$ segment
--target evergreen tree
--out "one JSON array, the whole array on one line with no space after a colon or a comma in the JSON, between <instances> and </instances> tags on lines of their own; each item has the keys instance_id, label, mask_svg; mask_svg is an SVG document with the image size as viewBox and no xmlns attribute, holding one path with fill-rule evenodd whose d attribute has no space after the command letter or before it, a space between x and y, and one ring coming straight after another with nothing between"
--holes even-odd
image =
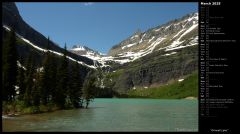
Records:
<instances>
[{"instance_id":1,"label":"evergreen tree","mask_svg":"<svg viewBox=\"0 0 240 134\"><path fill-rule=\"evenodd\" d=\"M72 104L75 108L82 107L82 104L83 100L81 99L82 93L82 86L81 84L80 69L79 65L76 61L75 64L72 69L71 72L71 81L69 85L70 85L69 92L69 96Z\"/></svg>"},{"instance_id":2,"label":"evergreen tree","mask_svg":"<svg viewBox=\"0 0 240 134\"><path fill-rule=\"evenodd\" d=\"M50 67L51 63L51 54L49 50L50 48L50 41L48 36L47 45L47 53L46 51L45 56L43 62L43 71L41 75L40 76L40 93L42 102L45 106L48 102L51 88L51 81L50 77L51 78L50 74L51 66Z\"/></svg>"},{"instance_id":3,"label":"evergreen tree","mask_svg":"<svg viewBox=\"0 0 240 134\"><path fill-rule=\"evenodd\" d=\"M53 97L54 99L56 93L57 79L57 70L56 65L57 65L56 61L53 56L53 54L50 54L50 58L49 71L48 70L49 74L49 77L50 81L49 85L50 91L49 89L50 94L49 98L52 102L53 101Z\"/></svg>"},{"instance_id":4,"label":"evergreen tree","mask_svg":"<svg viewBox=\"0 0 240 134\"><path fill-rule=\"evenodd\" d=\"M40 104L40 85L39 87L40 81L40 72L36 71L34 73L34 81L32 89L32 97L33 105L35 106L39 106Z\"/></svg>"},{"instance_id":5,"label":"evergreen tree","mask_svg":"<svg viewBox=\"0 0 240 134\"><path fill-rule=\"evenodd\" d=\"M58 72L58 77L59 81L57 86L55 102L60 108L64 108L64 107L66 96L68 84L68 60L66 56L67 56L67 52L66 43L65 45L65 49L63 54L64 54L61 58L61 62L57 72Z\"/></svg>"},{"instance_id":6,"label":"evergreen tree","mask_svg":"<svg viewBox=\"0 0 240 134\"><path fill-rule=\"evenodd\" d=\"M19 88L19 99L22 100L23 98L23 96L25 92L26 86L24 81L25 79L25 70L23 68L19 67L18 69L17 84ZM19 62L22 63L22 59L21 57Z\"/></svg>"},{"instance_id":7,"label":"evergreen tree","mask_svg":"<svg viewBox=\"0 0 240 134\"><path fill-rule=\"evenodd\" d=\"M96 78L93 73L94 72L90 71L85 79L83 86L83 97L85 100L86 104L86 108L88 108L88 106L91 100L92 101L94 99L96 87L95 84Z\"/></svg>"},{"instance_id":8,"label":"evergreen tree","mask_svg":"<svg viewBox=\"0 0 240 134\"><path fill-rule=\"evenodd\" d=\"M13 101L15 94L15 89L17 73L17 58L18 56L16 46L16 37L14 27L7 36L7 39L3 42L5 43L3 51L4 51L3 54L4 61L3 61L2 80L3 88L2 92L3 100Z\"/></svg>"},{"instance_id":9,"label":"evergreen tree","mask_svg":"<svg viewBox=\"0 0 240 134\"><path fill-rule=\"evenodd\" d=\"M26 88L24 95L24 98L23 99L26 106L31 106L32 104L32 90L34 82L33 79L34 81L33 77L34 71L34 66L32 57L32 53L31 53L28 58L27 63L26 80L25 78Z\"/></svg>"},{"instance_id":10,"label":"evergreen tree","mask_svg":"<svg viewBox=\"0 0 240 134\"><path fill-rule=\"evenodd\" d=\"M5 83L6 79L5 81L5 75L7 70L6 69L6 47L5 47L7 43L6 44L7 39L5 38L3 39L2 50L2 97L3 101L6 101L8 97L7 98L8 94L7 96L7 91L5 87L6 86Z\"/></svg>"}]
</instances>

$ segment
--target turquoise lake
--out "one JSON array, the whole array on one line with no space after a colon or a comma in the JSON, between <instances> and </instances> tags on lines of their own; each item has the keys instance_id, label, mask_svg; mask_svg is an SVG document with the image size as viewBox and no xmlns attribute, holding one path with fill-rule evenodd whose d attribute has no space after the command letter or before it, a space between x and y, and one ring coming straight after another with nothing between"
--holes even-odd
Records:
<instances>
[{"instance_id":1,"label":"turquoise lake","mask_svg":"<svg viewBox=\"0 0 240 134\"><path fill-rule=\"evenodd\" d=\"M160 131L164 132L169 131L194 131L194 132L198 131L198 100L174 100L152 99L119 99L116 98L112 99L96 99L90 104L88 109L84 109L62 110L48 113L29 115L24 115L17 117L2 118L2 125L3 131L58 131L62 132L67 131L67 132L82 131Z\"/></svg>"}]
</instances>

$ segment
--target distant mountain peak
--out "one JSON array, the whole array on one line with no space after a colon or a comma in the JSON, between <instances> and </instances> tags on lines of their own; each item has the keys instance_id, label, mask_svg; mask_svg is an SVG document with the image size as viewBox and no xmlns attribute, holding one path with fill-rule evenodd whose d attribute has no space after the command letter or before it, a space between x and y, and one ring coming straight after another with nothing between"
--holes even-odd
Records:
<instances>
[{"instance_id":1,"label":"distant mountain peak","mask_svg":"<svg viewBox=\"0 0 240 134\"><path fill-rule=\"evenodd\" d=\"M72 49L69 50L69 51L78 55L82 55L80 56L84 55L87 56L88 55L97 56L101 56L102 54L97 51L90 48L84 45L82 45L76 44L78 45L73 45Z\"/></svg>"},{"instance_id":2,"label":"distant mountain peak","mask_svg":"<svg viewBox=\"0 0 240 134\"><path fill-rule=\"evenodd\" d=\"M197 36L198 14L197 12L194 13L190 13L180 18L177 18L164 24L158 26L150 29L144 32L142 32L138 30L128 38L124 40L110 49L108 55L113 56L123 55L125 53L139 53L140 57L163 48L167 49L169 45L171 48L172 46L177 47L184 44L188 43L184 41L191 36L195 36L191 39L194 39L196 35ZM186 36L190 31L193 35L188 35L188 37ZM191 32L191 31L195 31L196 32ZM185 38L181 37L185 36ZM180 37L182 38L177 38ZM167 44L165 43L168 42Z\"/></svg>"},{"instance_id":3,"label":"distant mountain peak","mask_svg":"<svg viewBox=\"0 0 240 134\"><path fill-rule=\"evenodd\" d=\"M169 56L173 55L177 53L178 49L181 49L197 45L198 43L198 13L191 13L179 18L175 19L166 23L153 28L148 29L147 31L143 32L139 29L138 29L130 36L126 39L111 48L107 56L100 53L85 46L79 45L74 45L70 51L76 54L87 57L93 60L96 60L104 66L107 66L109 62L110 64L115 63L123 64L128 63L152 53L163 53L162 56Z\"/></svg>"},{"instance_id":4,"label":"distant mountain peak","mask_svg":"<svg viewBox=\"0 0 240 134\"><path fill-rule=\"evenodd\" d=\"M86 51L85 46L78 45L74 45L71 50L76 51L85 51L85 49Z\"/></svg>"},{"instance_id":5,"label":"distant mountain peak","mask_svg":"<svg viewBox=\"0 0 240 134\"><path fill-rule=\"evenodd\" d=\"M86 51L94 53L99 54L99 52L88 47L84 45L76 44L78 45L73 45L72 49L69 50L74 51Z\"/></svg>"}]
</instances>

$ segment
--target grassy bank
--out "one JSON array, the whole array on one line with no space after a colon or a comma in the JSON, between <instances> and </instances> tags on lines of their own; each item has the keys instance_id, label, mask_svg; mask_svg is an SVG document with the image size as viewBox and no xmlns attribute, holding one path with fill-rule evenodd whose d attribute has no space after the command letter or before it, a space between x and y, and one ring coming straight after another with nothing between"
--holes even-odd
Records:
<instances>
[{"instance_id":1,"label":"grassy bank","mask_svg":"<svg viewBox=\"0 0 240 134\"><path fill-rule=\"evenodd\" d=\"M55 111L60 109L60 108L53 104L44 105L34 106L25 106L23 101L15 101L13 102L3 102L2 105L2 114L5 115L9 115L13 116L27 114L34 114L39 113L50 112Z\"/></svg>"},{"instance_id":2,"label":"grassy bank","mask_svg":"<svg viewBox=\"0 0 240 134\"><path fill-rule=\"evenodd\" d=\"M185 98L190 96L193 97L198 97L198 74L199 73L195 72L194 73L188 76L182 81L181 82L177 81L174 82L170 84L154 88L140 89L130 90L128 93L128 97L131 98L148 98L167 99L180 99Z\"/></svg>"}]
</instances>

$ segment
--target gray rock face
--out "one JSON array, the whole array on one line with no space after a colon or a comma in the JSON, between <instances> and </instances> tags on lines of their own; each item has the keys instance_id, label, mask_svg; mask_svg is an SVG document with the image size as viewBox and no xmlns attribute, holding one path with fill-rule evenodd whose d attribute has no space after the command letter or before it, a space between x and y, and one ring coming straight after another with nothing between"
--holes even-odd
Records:
<instances>
[{"instance_id":1,"label":"gray rock face","mask_svg":"<svg viewBox=\"0 0 240 134\"><path fill-rule=\"evenodd\" d=\"M168 45L169 45L177 39L177 37L181 37L182 34L188 30L191 29L191 31L197 31L198 27L194 27L192 26L198 25L198 13L193 13L185 16L179 19L174 20L167 23L154 28L150 29L145 32L142 32L138 31L128 38L111 48L108 54L108 55L113 56L117 56L120 54L127 52L139 52L143 51L152 45L154 42L159 44L153 44L156 45L153 49L153 51L155 51L160 48L162 48ZM164 40L168 41L167 44L163 44L163 42L158 42L159 37L160 38L167 38ZM194 34L190 36L192 37L188 37L189 39L198 35Z\"/></svg>"},{"instance_id":2,"label":"gray rock face","mask_svg":"<svg viewBox=\"0 0 240 134\"><path fill-rule=\"evenodd\" d=\"M142 58L131 63L125 64L125 66L120 66L122 67L118 68L124 70L123 73L113 80L115 84L114 83L113 90L114 90L120 93L125 93L129 90L131 90L135 87L136 88L141 87L139 88L150 87L158 86L164 84L165 84L171 80L177 80L182 77L186 75L190 74L198 69L198 46L195 46L191 47L186 48L188 49L183 49L175 50L176 53L172 55L166 56L162 56L166 54L166 52L162 51L153 53L143 57Z\"/></svg>"},{"instance_id":3,"label":"gray rock face","mask_svg":"<svg viewBox=\"0 0 240 134\"><path fill-rule=\"evenodd\" d=\"M185 16L179 19L174 20L160 26L150 29L145 32L137 32L125 40L116 45L110 50L108 54L112 56L124 58L132 58L127 56L129 53L133 55L140 54L144 55L135 60L126 63L113 69L118 70L123 70L117 77L113 78L113 84L114 82L113 90L123 94L130 90L137 88L146 88L150 87L159 86L166 83L170 81L175 81L189 74L198 69L198 13L193 13Z\"/></svg>"}]
</instances>

